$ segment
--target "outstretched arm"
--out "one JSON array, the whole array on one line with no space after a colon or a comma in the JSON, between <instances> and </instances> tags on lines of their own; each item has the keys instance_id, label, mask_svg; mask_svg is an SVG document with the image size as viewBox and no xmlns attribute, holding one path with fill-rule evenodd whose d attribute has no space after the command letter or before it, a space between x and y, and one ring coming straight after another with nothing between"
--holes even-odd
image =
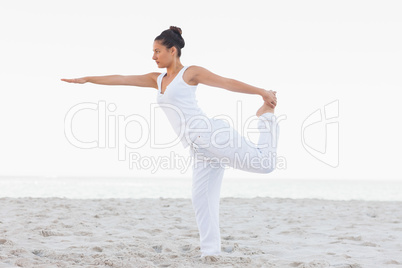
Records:
<instances>
[{"instance_id":1,"label":"outstretched arm","mask_svg":"<svg viewBox=\"0 0 402 268\"><path fill-rule=\"evenodd\" d=\"M229 90L235 92L250 94L257 94L262 96L265 102L269 104L273 109L276 105L276 100L275 91L269 91L261 88L255 87L237 80L223 77L217 75L202 67L196 66L193 67L194 75L192 79L196 84L201 83L210 86L217 87Z\"/></svg>"},{"instance_id":2,"label":"outstretched arm","mask_svg":"<svg viewBox=\"0 0 402 268\"><path fill-rule=\"evenodd\" d=\"M157 78L161 73L149 73L144 75L129 75L125 76L121 75L96 76L91 76L79 78L69 79L61 79L61 81L72 83L77 83L82 84L88 82L96 84L107 85L123 85L132 86L145 87L158 88L157 83Z\"/></svg>"}]
</instances>

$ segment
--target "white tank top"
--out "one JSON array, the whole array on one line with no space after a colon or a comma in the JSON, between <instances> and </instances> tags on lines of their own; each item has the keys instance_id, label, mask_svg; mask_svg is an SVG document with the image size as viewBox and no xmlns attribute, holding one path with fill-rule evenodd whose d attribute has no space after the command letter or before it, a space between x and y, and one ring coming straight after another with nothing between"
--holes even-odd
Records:
<instances>
[{"instance_id":1,"label":"white tank top","mask_svg":"<svg viewBox=\"0 0 402 268\"><path fill-rule=\"evenodd\" d=\"M159 75L157 81L158 87L157 98L157 102L163 110L180 140L185 148L189 147L189 143L195 136L194 129L199 128L206 128L205 120L209 120L205 113L201 109L198 105L195 94L197 87L196 85L188 85L183 79L183 74L189 66L184 66L166 88L163 94L161 92L161 87L162 79L166 74L166 72ZM189 132L190 128L193 131Z\"/></svg>"}]
</instances>

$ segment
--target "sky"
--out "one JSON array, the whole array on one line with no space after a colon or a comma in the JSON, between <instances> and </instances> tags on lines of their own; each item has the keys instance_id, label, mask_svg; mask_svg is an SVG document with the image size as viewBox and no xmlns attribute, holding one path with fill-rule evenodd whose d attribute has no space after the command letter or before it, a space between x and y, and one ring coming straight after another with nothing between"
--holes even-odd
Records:
<instances>
[{"instance_id":1,"label":"sky","mask_svg":"<svg viewBox=\"0 0 402 268\"><path fill-rule=\"evenodd\" d=\"M185 65L199 65L219 75L278 92L277 117L281 119L278 155L281 164L274 173L268 175L256 174L230 169L226 170L226 177L251 177L256 178L401 180L400 160L402 130L399 126L402 64L402 4L397 1L121 1L0 1L1 40L0 45L0 176L33 176L56 177L80 176L125 177L191 177L191 167L185 165L190 153L179 144L163 148L153 148L150 137L152 131L155 143L170 142L176 137L163 112L156 107L156 90L151 88L64 83L59 79L88 76L118 74L127 75L166 71L158 68L152 58L153 39L171 25L181 27L186 44L182 51L181 62ZM236 93L199 84L196 97L202 110L209 116L229 116L238 130L246 126L262 103L261 96ZM136 148L125 147L140 140L145 142ZM152 166L152 162L165 161L166 165ZM152 123L154 127L147 129L140 127Z\"/></svg>"}]
</instances>

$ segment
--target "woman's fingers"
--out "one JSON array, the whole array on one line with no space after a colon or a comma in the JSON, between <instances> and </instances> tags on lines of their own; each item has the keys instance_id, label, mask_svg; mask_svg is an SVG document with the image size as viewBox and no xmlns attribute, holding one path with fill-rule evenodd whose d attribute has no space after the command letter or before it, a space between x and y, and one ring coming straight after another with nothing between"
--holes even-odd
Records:
<instances>
[{"instance_id":1,"label":"woman's fingers","mask_svg":"<svg viewBox=\"0 0 402 268\"><path fill-rule=\"evenodd\" d=\"M76 79L61 79L61 81L72 83L76 82L74 80Z\"/></svg>"},{"instance_id":2,"label":"woman's fingers","mask_svg":"<svg viewBox=\"0 0 402 268\"><path fill-rule=\"evenodd\" d=\"M72 79L61 79L61 81L72 83L78 83L82 84L86 82L83 78L76 78Z\"/></svg>"},{"instance_id":3,"label":"woman's fingers","mask_svg":"<svg viewBox=\"0 0 402 268\"><path fill-rule=\"evenodd\" d=\"M276 102L274 101L269 102L267 103L271 108L275 108L276 106Z\"/></svg>"},{"instance_id":4,"label":"woman's fingers","mask_svg":"<svg viewBox=\"0 0 402 268\"><path fill-rule=\"evenodd\" d=\"M277 104L277 99L272 90L268 91L266 91L270 93L263 97L264 100L266 104L270 106L271 108L275 108Z\"/></svg>"},{"instance_id":5,"label":"woman's fingers","mask_svg":"<svg viewBox=\"0 0 402 268\"><path fill-rule=\"evenodd\" d=\"M277 100L276 93L278 92L274 91L270 90L270 92L274 95L272 97L273 101L270 102L275 106L273 107L271 108L275 108L275 107L277 104Z\"/></svg>"},{"instance_id":6,"label":"woman's fingers","mask_svg":"<svg viewBox=\"0 0 402 268\"><path fill-rule=\"evenodd\" d=\"M265 103L271 107L271 108L275 108L277 104L277 100L276 93L278 92L271 90L265 90L265 94L262 96Z\"/></svg>"}]
</instances>

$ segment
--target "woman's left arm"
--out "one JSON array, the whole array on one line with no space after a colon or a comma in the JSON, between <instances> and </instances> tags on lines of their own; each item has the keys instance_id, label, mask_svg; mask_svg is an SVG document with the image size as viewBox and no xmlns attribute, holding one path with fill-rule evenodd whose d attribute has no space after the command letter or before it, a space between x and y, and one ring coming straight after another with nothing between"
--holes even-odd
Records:
<instances>
[{"instance_id":1,"label":"woman's left arm","mask_svg":"<svg viewBox=\"0 0 402 268\"><path fill-rule=\"evenodd\" d=\"M193 71L194 75L191 80L197 84L200 83L210 86L226 89L230 91L249 94L257 94L263 97L264 101L271 105L274 108L276 105L276 99L275 92L252 86L234 79L227 78L217 75L202 67L194 66Z\"/></svg>"}]
</instances>

